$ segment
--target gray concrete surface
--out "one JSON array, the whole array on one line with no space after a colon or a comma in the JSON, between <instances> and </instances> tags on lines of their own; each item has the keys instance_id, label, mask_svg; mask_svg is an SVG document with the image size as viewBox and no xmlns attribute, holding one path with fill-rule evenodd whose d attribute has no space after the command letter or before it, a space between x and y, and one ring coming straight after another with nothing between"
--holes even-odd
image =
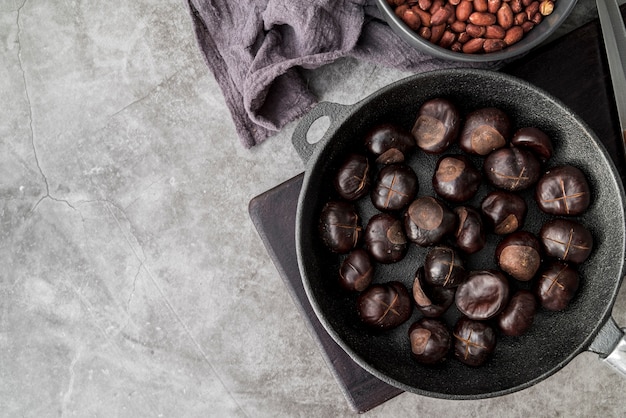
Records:
<instances>
[{"instance_id":1,"label":"gray concrete surface","mask_svg":"<svg viewBox=\"0 0 626 418\"><path fill-rule=\"evenodd\" d=\"M350 409L316 347L247 215L249 199L301 172L304 167L289 142L294 123L260 147L246 151L239 144L217 84L203 62L196 45L185 4L181 0L88 2L71 0L25 1L1 0L0 13L0 417L267 417L286 416L323 417L352 415ZM485 401L446 401L404 394L371 411L368 416L624 417L626 382L590 353L583 353L556 375L525 391ZM323 100L351 104L386 84L409 75L349 60L343 60L319 70L306 72L313 90ZM626 296L621 294L614 313L618 323L626 324Z\"/></svg>"}]
</instances>

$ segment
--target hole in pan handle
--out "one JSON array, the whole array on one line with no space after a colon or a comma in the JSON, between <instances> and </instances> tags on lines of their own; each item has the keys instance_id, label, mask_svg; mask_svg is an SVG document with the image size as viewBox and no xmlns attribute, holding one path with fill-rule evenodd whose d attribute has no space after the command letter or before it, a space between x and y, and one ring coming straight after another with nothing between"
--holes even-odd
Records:
<instances>
[{"instance_id":1,"label":"hole in pan handle","mask_svg":"<svg viewBox=\"0 0 626 418\"><path fill-rule=\"evenodd\" d=\"M613 318L611 316L601 329L589 347L589 351L599 354L605 363L626 378L626 336L624 333L624 329L620 329Z\"/></svg>"},{"instance_id":2,"label":"hole in pan handle","mask_svg":"<svg viewBox=\"0 0 626 418\"><path fill-rule=\"evenodd\" d=\"M306 114L302 118L294 130L292 137L292 144L306 165L318 145L325 143L329 137L328 133L332 131L345 117L350 106L331 102L320 102Z\"/></svg>"}]
</instances>

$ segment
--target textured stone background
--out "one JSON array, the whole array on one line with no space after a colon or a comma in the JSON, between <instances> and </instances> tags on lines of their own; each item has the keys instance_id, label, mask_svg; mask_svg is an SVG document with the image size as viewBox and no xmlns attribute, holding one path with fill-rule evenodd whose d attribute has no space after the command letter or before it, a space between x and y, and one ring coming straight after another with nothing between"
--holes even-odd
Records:
<instances>
[{"instance_id":1,"label":"textured stone background","mask_svg":"<svg viewBox=\"0 0 626 418\"><path fill-rule=\"evenodd\" d=\"M203 62L196 45L185 2L177 0L87 2L70 0L28 1L1 0L0 5L0 285L0 417L51 417L340 416L352 414L248 218L248 200L305 169L289 141L294 124L256 149L244 150L239 144L217 84ZM584 353L553 377L523 392L486 401L452 402L404 394L369 412L369 416L624 416L626 381L603 365L594 354ZM313 90L322 100L351 104L389 83L408 75L349 60L343 60L322 69L304 72ZM593 2L585 0L577 7L578 20L593 18ZM625 298L622 294L614 313L619 324L626 324Z\"/></svg>"}]
</instances>

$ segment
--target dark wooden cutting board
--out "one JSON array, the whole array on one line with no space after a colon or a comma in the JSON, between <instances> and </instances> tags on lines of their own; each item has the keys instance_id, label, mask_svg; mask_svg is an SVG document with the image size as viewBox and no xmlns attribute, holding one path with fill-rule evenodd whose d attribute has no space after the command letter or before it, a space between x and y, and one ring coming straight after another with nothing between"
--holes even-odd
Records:
<instances>
[{"instance_id":1,"label":"dark wooden cutting board","mask_svg":"<svg viewBox=\"0 0 626 418\"><path fill-rule=\"evenodd\" d=\"M599 24L594 21L506 66L502 71L526 80L550 93L567 105L587 123L604 144L612 156L623 179L626 173L613 95ZM250 216L262 240L313 336L318 343L322 353L351 407L356 412L365 412L403 392L381 381L361 368L332 340L316 317L305 293L298 268L295 249L295 217L298 197L304 176L301 174L250 200L249 209Z\"/></svg>"}]
</instances>

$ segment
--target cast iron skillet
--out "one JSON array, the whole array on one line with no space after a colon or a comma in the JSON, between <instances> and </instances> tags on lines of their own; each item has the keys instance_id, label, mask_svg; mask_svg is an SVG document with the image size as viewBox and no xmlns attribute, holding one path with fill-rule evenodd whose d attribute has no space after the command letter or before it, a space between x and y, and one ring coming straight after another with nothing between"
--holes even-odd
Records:
<instances>
[{"instance_id":1,"label":"cast iron skillet","mask_svg":"<svg viewBox=\"0 0 626 418\"><path fill-rule=\"evenodd\" d=\"M500 73L467 69L439 71L412 76L383 88L355 105L347 106L323 102L306 115L294 131L293 142L307 166L297 211L296 226L297 256L305 290L318 317L330 335L358 364L378 378L403 390L433 397L452 399L474 399L498 396L525 388L555 373L582 351L588 350L598 353L624 372L626 345L621 339L623 334L609 315L624 275L625 243L625 216L624 191L616 169L603 146L585 124L554 98L523 81ZM548 165L573 164L586 173L593 191L592 205L580 219L592 232L597 245L590 258L580 269L581 285L569 308L561 313L540 310L530 331L522 337L499 336L495 352L486 364L478 368L471 368L452 358L439 367L422 366L411 359L407 334L409 325L421 317L415 309L412 318L397 329L377 334L371 332L360 322L355 307L356 295L339 290L337 279L340 257L327 250L318 235L319 214L324 203L336 196L332 185L335 172L347 153L361 149L365 132L379 123L390 122L410 128L421 103L432 97L445 97L453 100L464 114L479 107L496 106L507 112L513 120L515 127L535 126L549 134L555 144L555 155ZM423 262L426 250L411 244L408 255L401 263L377 267L375 282L398 280L411 289L415 271ZM437 157L418 152L408 161L419 176L420 188L419 195L432 195L431 177ZM492 235L487 247L468 261L469 269L494 268L493 252L497 239ZM326 115L330 119L330 126L319 143L311 144L305 138L314 121ZM525 229L536 233L546 217L531 203ZM358 203L364 227L375 210L367 197ZM452 326L459 314L453 306L443 319ZM489 188L483 186L471 204L477 207ZM457 147L449 152L459 152ZM480 166L480 159L473 159Z\"/></svg>"}]
</instances>

